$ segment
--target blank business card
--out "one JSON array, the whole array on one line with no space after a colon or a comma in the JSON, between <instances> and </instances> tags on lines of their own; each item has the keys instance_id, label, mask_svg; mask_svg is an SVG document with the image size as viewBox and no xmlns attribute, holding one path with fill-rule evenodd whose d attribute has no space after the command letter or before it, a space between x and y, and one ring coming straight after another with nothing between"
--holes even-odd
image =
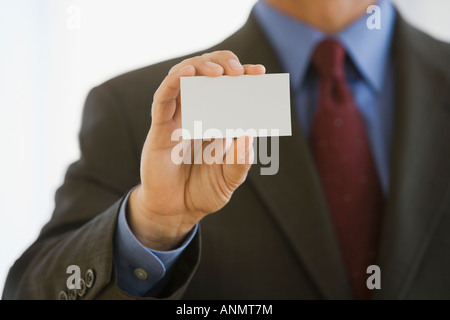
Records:
<instances>
[{"instance_id":1,"label":"blank business card","mask_svg":"<svg viewBox=\"0 0 450 320\"><path fill-rule=\"evenodd\" d=\"M230 137L236 137L249 133L254 136L291 136L290 90L288 73L274 74L233 76L208 77L202 76L181 78L181 106L183 139L204 139Z\"/></svg>"}]
</instances>

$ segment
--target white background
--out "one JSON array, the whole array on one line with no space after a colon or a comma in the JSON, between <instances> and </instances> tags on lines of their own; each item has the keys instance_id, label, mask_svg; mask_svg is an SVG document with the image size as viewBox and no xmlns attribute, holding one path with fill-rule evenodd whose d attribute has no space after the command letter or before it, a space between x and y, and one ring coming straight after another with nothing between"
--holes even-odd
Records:
<instances>
[{"instance_id":1,"label":"white background","mask_svg":"<svg viewBox=\"0 0 450 320\"><path fill-rule=\"evenodd\" d=\"M2 292L8 268L37 236L41 227L50 217L53 207L53 196L56 189L61 183L67 166L79 156L77 140L83 103L89 88L123 72L208 47L217 43L236 30L244 23L255 0L38 0L0 0L0 292ZM402 0L397 2L401 11L410 22L441 40L450 41L450 0Z\"/></svg>"}]
</instances>

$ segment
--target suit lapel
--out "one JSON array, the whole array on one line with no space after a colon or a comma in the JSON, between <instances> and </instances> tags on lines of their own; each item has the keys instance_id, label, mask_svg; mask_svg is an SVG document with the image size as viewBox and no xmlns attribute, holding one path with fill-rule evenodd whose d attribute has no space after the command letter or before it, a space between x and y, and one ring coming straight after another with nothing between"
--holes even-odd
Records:
<instances>
[{"instance_id":1,"label":"suit lapel","mask_svg":"<svg viewBox=\"0 0 450 320\"><path fill-rule=\"evenodd\" d=\"M396 120L395 139L393 147L391 189L387 208L384 214L380 248L379 264L381 271L382 290L375 293L375 298L396 299L406 298L408 290L429 242L446 206L445 199L449 199L450 163L449 140L450 113L443 104L449 103L448 84L439 72L432 66L433 52L425 52L424 48L427 44L417 41L424 36L410 27L400 18L397 25L395 40L396 92Z\"/></svg>"},{"instance_id":2,"label":"suit lapel","mask_svg":"<svg viewBox=\"0 0 450 320\"><path fill-rule=\"evenodd\" d=\"M450 124L448 106L450 99L445 82L429 63L419 58L424 55L423 47L415 38L423 36L409 26L400 16L396 28L394 55L396 72L396 119L392 158L390 196L384 213L380 245L379 264L382 274L382 290L374 292L374 298L394 299L405 298L418 266L425 253L433 232L448 204L444 203L450 196L450 160L448 144L450 139L447 128ZM262 176L257 165L249 172L249 180L273 216L276 223L324 297L331 299L351 299L351 292L320 186L312 160L302 132L294 120L292 137L279 137L279 172L272 176ZM250 16L249 21L236 35L222 43L222 48L231 50L236 53L243 63L261 63L265 65L268 73L282 72L276 57L254 18ZM425 53L429 58L431 53Z\"/></svg>"},{"instance_id":3,"label":"suit lapel","mask_svg":"<svg viewBox=\"0 0 450 320\"><path fill-rule=\"evenodd\" d=\"M328 299L351 299L351 293L343 263L339 254L339 248L334 236L334 231L328 213L325 201L308 148L298 126L293 122L293 137L279 137L279 171L275 175L265 176L260 174L259 165L252 168L249 174L250 182L261 197L262 201L273 215L275 222L285 235L300 260L324 297ZM272 148L271 152L277 151Z\"/></svg>"},{"instance_id":4,"label":"suit lapel","mask_svg":"<svg viewBox=\"0 0 450 320\"><path fill-rule=\"evenodd\" d=\"M281 230L292 247L295 253L315 283L322 296L328 299L351 299L351 290L346 275L344 265L339 254L339 248L334 236L334 232L320 185L308 148L302 133L296 122L292 121L293 133L292 137L279 137L279 170L277 174L268 176L261 175L259 165L253 166L249 173L249 181L273 216L276 224ZM242 63L260 63L264 64L268 73L277 73L282 72L277 60L271 48L253 17L251 15L246 25L231 38L222 43L223 48L230 49L238 55Z\"/></svg>"}]
</instances>

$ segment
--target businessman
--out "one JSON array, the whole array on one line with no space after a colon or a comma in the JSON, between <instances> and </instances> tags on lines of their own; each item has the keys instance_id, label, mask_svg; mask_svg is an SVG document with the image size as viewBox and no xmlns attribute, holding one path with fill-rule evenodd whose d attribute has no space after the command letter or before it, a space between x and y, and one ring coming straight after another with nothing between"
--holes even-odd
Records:
<instances>
[{"instance_id":1,"label":"businessman","mask_svg":"<svg viewBox=\"0 0 450 320\"><path fill-rule=\"evenodd\" d=\"M3 299L443 299L450 299L450 46L433 39L410 26L388 0L260 0L254 7L245 26L213 48L130 72L108 81L92 90L87 97L80 134L81 158L69 167L63 184L56 193L54 214L36 240L12 266L3 291ZM256 75L288 71L291 80L293 136L279 138L279 171L276 175L262 176L252 160L252 140L245 136L235 140L229 150L233 150L235 163L216 164L176 165L170 159L171 150L179 142L170 140L171 133L180 126L180 76ZM380 28L369 28L367 9L374 4L379 8ZM374 288L366 285L371 265L379 268L379 284ZM79 268L81 276L70 285L68 266ZM240 141L246 148L237 148Z\"/></svg>"}]
</instances>

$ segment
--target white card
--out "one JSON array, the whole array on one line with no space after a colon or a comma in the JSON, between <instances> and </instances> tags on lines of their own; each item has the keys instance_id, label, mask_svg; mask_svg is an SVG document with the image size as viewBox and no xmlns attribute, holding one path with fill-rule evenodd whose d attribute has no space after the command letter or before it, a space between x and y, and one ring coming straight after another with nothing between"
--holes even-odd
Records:
<instances>
[{"instance_id":1,"label":"white card","mask_svg":"<svg viewBox=\"0 0 450 320\"><path fill-rule=\"evenodd\" d=\"M181 106L183 139L202 139L232 137L237 137L242 135L261 136L291 136L290 90L288 73L274 74L233 76L208 77L202 76L181 78Z\"/></svg>"}]
</instances>

